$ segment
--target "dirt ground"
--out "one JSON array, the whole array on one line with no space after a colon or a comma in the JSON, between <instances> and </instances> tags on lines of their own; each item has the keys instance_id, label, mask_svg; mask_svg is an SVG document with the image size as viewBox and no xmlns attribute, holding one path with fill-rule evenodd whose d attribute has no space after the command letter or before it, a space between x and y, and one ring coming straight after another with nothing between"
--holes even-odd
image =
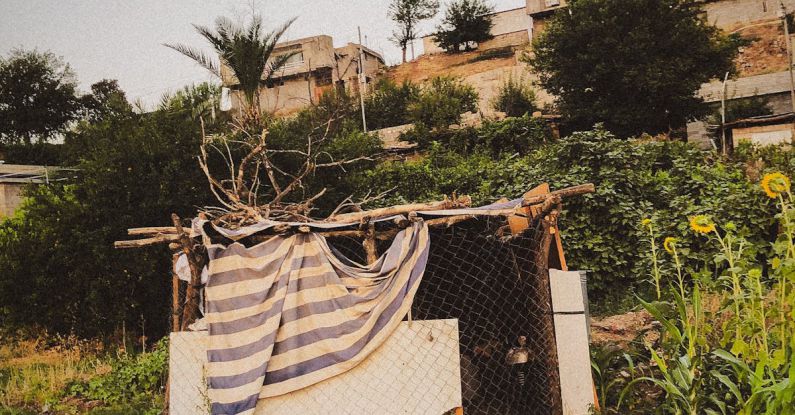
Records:
<instances>
[{"instance_id":1,"label":"dirt ground","mask_svg":"<svg viewBox=\"0 0 795 415\"><path fill-rule=\"evenodd\" d=\"M786 70L787 60L787 50L782 25L778 19L772 21L756 22L737 31L742 37L756 39L751 45L740 48L740 53L735 62L741 76L750 76L776 72Z\"/></svg>"},{"instance_id":2,"label":"dirt ground","mask_svg":"<svg viewBox=\"0 0 795 415\"><path fill-rule=\"evenodd\" d=\"M627 349L628 345L642 335L652 344L659 338L659 332L657 329L659 325L647 311L643 310L642 311L630 312L622 314L605 317L594 317L591 322L591 343L597 346L609 344L614 344L623 349Z\"/></svg>"},{"instance_id":3,"label":"dirt ground","mask_svg":"<svg viewBox=\"0 0 795 415\"><path fill-rule=\"evenodd\" d=\"M387 73L390 78L399 83L405 80L409 80L416 83L438 76L444 75L460 77L465 77L477 73L487 72L494 69L515 66L518 62L515 56L490 59L473 62L468 62L483 53L482 51L473 51L457 54L444 54L422 55L413 61L390 68Z\"/></svg>"},{"instance_id":4,"label":"dirt ground","mask_svg":"<svg viewBox=\"0 0 795 415\"><path fill-rule=\"evenodd\" d=\"M490 59L470 62L485 51L473 51L457 54L445 54L421 55L414 61L388 68L387 76L399 83L406 80L418 83L431 78L442 75L456 76L464 78L473 74L481 73L500 68L512 67L520 64L517 59L518 53L514 56ZM750 76L776 72L786 70L786 44L784 38L783 28L779 20L756 22L739 27L728 28L727 32L736 32L747 38L756 39L749 45L741 48L736 63L740 76Z\"/></svg>"}]
</instances>

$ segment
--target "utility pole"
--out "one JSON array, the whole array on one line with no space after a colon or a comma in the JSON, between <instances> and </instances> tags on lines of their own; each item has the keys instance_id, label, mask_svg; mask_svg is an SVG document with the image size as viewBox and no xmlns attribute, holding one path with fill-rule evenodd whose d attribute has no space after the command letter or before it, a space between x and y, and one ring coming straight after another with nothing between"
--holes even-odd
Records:
<instances>
[{"instance_id":1,"label":"utility pole","mask_svg":"<svg viewBox=\"0 0 795 415\"><path fill-rule=\"evenodd\" d=\"M782 0L780 3L780 13L784 28L785 40L787 51L788 69L790 81L790 89L792 112L795 112L795 78L793 75L793 68L792 49L787 18L787 11Z\"/></svg>"},{"instance_id":2,"label":"utility pole","mask_svg":"<svg viewBox=\"0 0 795 415\"><path fill-rule=\"evenodd\" d=\"M359 90L363 130L366 134L367 130L367 127L365 111L365 106L364 95L366 91L366 78L364 72L364 55L363 51L361 30L359 26L357 26L359 42L359 83L360 81Z\"/></svg>"}]
</instances>

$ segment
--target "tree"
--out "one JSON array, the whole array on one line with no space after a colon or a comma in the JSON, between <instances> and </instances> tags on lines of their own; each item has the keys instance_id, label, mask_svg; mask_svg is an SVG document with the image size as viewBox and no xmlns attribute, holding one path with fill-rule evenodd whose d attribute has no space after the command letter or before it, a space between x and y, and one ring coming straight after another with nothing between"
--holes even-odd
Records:
<instances>
[{"instance_id":1,"label":"tree","mask_svg":"<svg viewBox=\"0 0 795 415\"><path fill-rule=\"evenodd\" d=\"M601 121L611 131L624 138L644 133L654 134L668 132L683 127L687 121L704 115L707 108L695 94L701 84L734 70L733 61L740 43L739 37L725 35L705 20L697 4L686 0L575 0L569 4L568 10L556 13L550 20L546 29L534 42L534 56L529 59L532 68L539 74L541 85L556 97L558 109L577 128L588 128Z\"/></svg>"},{"instance_id":2,"label":"tree","mask_svg":"<svg viewBox=\"0 0 795 415\"><path fill-rule=\"evenodd\" d=\"M14 217L0 223L0 318L7 326L34 325L56 332L91 336L111 333L125 322L128 330L146 323L146 334L152 337L166 333L168 326L170 257L163 248L151 248L132 252L113 249L113 241L126 238L126 228L153 223L168 223L170 211L188 217L194 213L195 208L211 201L202 172L195 166L201 137L199 125L187 115L175 112L155 111L147 114L130 114L107 117L96 123L82 123L67 134L65 146L75 148L68 163L77 167L77 172L69 173L68 180L29 188L26 201Z\"/></svg>"},{"instance_id":3,"label":"tree","mask_svg":"<svg viewBox=\"0 0 795 415\"><path fill-rule=\"evenodd\" d=\"M217 17L214 30L200 25L193 25L197 32L208 41L219 56L222 64L228 66L238 81L246 101L248 116L258 120L260 115L259 96L259 88L261 83L269 81L278 70L282 68L294 53L273 55L276 45L295 19L291 19L274 31L264 32L262 20L259 16L255 16L248 26L241 26L224 17ZM221 69L214 59L195 48L180 44L166 44L164 45L175 50L192 59L221 79Z\"/></svg>"},{"instance_id":4,"label":"tree","mask_svg":"<svg viewBox=\"0 0 795 415\"><path fill-rule=\"evenodd\" d=\"M192 119L198 121L201 117L205 122L214 121L223 115L220 109L221 93L221 86L210 82L203 82L198 84L186 86L174 92L170 92L163 95L160 100L159 109L165 111L185 111Z\"/></svg>"},{"instance_id":5,"label":"tree","mask_svg":"<svg viewBox=\"0 0 795 415\"><path fill-rule=\"evenodd\" d=\"M488 40L493 37L490 32L493 25L492 18L493 7L482 0L458 0L448 5L443 21L437 28L437 32L435 36L435 41L448 52L458 52L462 50L468 51L474 49L477 43Z\"/></svg>"},{"instance_id":6,"label":"tree","mask_svg":"<svg viewBox=\"0 0 795 415\"><path fill-rule=\"evenodd\" d=\"M120 88L117 80L104 79L91 85L91 93L84 95L80 98L80 102L84 115L84 119L89 122L98 122L106 117L123 115L132 112L132 107L126 98L126 94Z\"/></svg>"},{"instance_id":7,"label":"tree","mask_svg":"<svg viewBox=\"0 0 795 415\"><path fill-rule=\"evenodd\" d=\"M407 45L417 38L417 25L420 21L428 19L436 15L439 8L439 4L438 0L393 0L389 7L388 15L398 26L398 30L393 31L392 41L402 49L402 62L406 62Z\"/></svg>"},{"instance_id":8,"label":"tree","mask_svg":"<svg viewBox=\"0 0 795 415\"><path fill-rule=\"evenodd\" d=\"M80 104L76 95L77 83L75 76L68 64L64 63L62 59L49 52L27 51L15 48L6 58L0 58L0 143L16 143L29 144L35 141L46 142L64 131L79 114Z\"/></svg>"}]
</instances>

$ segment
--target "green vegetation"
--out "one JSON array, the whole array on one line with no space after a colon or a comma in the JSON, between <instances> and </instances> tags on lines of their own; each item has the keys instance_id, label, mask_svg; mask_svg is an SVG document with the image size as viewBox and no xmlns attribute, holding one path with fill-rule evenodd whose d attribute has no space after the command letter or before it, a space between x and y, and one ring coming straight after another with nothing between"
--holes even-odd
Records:
<instances>
[{"instance_id":1,"label":"green vegetation","mask_svg":"<svg viewBox=\"0 0 795 415\"><path fill-rule=\"evenodd\" d=\"M52 53L15 49L6 57L0 57L0 145L28 145L50 141L66 132L74 122L82 119L95 120L112 112L120 112L129 111L130 107L123 93L115 80L102 80L92 85L90 93L84 95L78 94L76 77L69 65ZM29 157L19 157L25 161Z\"/></svg>"},{"instance_id":2,"label":"green vegetation","mask_svg":"<svg viewBox=\"0 0 795 415\"><path fill-rule=\"evenodd\" d=\"M45 332L35 336L4 332L4 337L0 341L0 414L34 414L47 413L70 414L85 413L97 415L102 414L160 414L163 403L163 390L167 368L167 343L163 340L146 352L126 352L132 347L112 345L108 348L103 342L82 340L72 336L65 337L49 335Z\"/></svg>"},{"instance_id":3,"label":"green vegetation","mask_svg":"<svg viewBox=\"0 0 795 415\"><path fill-rule=\"evenodd\" d=\"M450 77L437 77L423 84L417 100L409 104L407 108L410 120L429 128L445 128L452 124L460 122L462 112L476 112L478 95L473 87L456 78Z\"/></svg>"},{"instance_id":4,"label":"green vegetation","mask_svg":"<svg viewBox=\"0 0 795 415\"><path fill-rule=\"evenodd\" d=\"M514 48L510 46L505 47L488 49L470 59L465 62L472 63L487 60L504 58L513 57L515 53Z\"/></svg>"},{"instance_id":5,"label":"green vegetation","mask_svg":"<svg viewBox=\"0 0 795 415\"><path fill-rule=\"evenodd\" d=\"M477 104L478 96L473 87L454 77L435 77L420 85L407 81L397 84L393 81L388 79L382 79L375 86L374 91L365 99L368 127L372 129L378 129L412 123L421 124L422 127L444 129L450 125L460 122L462 113L477 111ZM358 115L349 110L349 117L351 122L358 123ZM346 105L351 106L350 110L358 110L356 103L352 101Z\"/></svg>"},{"instance_id":6,"label":"green vegetation","mask_svg":"<svg viewBox=\"0 0 795 415\"><path fill-rule=\"evenodd\" d=\"M439 0L393 0L389 6L388 17L398 25L398 29L393 31L391 39L395 44L401 48L402 54L402 63L406 62L407 49L408 45L416 39L418 35L418 24L424 20L430 19L437 14L439 7Z\"/></svg>"},{"instance_id":7,"label":"green vegetation","mask_svg":"<svg viewBox=\"0 0 795 415\"><path fill-rule=\"evenodd\" d=\"M374 90L365 98L365 104L367 115L368 128L374 129L380 129L400 125L407 124L412 122L407 111L410 104L417 101L421 93L421 89L419 85L406 81L398 85L393 81L387 78L378 81L375 86Z\"/></svg>"},{"instance_id":8,"label":"green vegetation","mask_svg":"<svg viewBox=\"0 0 795 415\"><path fill-rule=\"evenodd\" d=\"M684 0L577 0L570 3L566 11L554 14L543 33L534 42L534 56L530 61L545 90L558 97L557 105L562 114L570 119L576 128L588 128L597 122L603 122L606 128L621 137L665 133L682 128L687 121L705 115L706 108L695 94L701 84L734 71L733 60L742 41L735 35L727 36L705 19L698 3Z\"/></svg>"},{"instance_id":9,"label":"green vegetation","mask_svg":"<svg viewBox=\"0 0 795 415\"><path fill-rule=\"evenodd\" d=\"M673 271L666 273L666 285L671 286L662 299L659 295L654 302L638 301L662 326L663 337L658 345L645 344L656 369L650 376L638 376L626 385L615 410L620 410L624 395L638 384L646 383L664 392L658 406L664 413L696 414L709 413L767 414L795 414L795 386L791 383L795 362L795 343L792 338L793 326L792 312L795 308L792 276L795 271L795 217L789 179L781 173L769 173L761 180L761 187L767 196L778 202L779 212L775 217L777 227L772 249L760 255L759 247L748 239L749 230L734 222L724 222L721 227L705 215L696 215L689 219L690 230L719 247L711 261L705 261L700 267L687 268L683 265L695 252L679 246L678 238L665 236L663 246L668 255L659 259L669 264ZM653 221L647 219L642 226L651 228ZM652 248L659 242L659 237L651 238ZM666 221L675 219L663 216L658 220Z\"/></svg>"},{"instance_id":10,"label":"green vegetation","mask_svg":"<svg viewBox=\"0 0 795 415\"><path fill-rule=\"evenodd\" d=\"M456 0L449 4L444 17L435 34L435 41L448 52L453 53L472 50L480 42L488 40L493 37L490 32L493 25L491 12L495 9L482 0Z\"/></svg>"},{"instance_id":11,"label":"green vegetation","mask_svg":"<svg viewBox=\"0 0 795 415\"><path fill-rule=\"evenodd\" d=\"M518 117L527 114L531 114L537 110L536 103L535 93L529 84L522 77L516 78L511 76L504 81L492 103L493 110L502 112L511 117Z\"/></svg>"}]
</instances>

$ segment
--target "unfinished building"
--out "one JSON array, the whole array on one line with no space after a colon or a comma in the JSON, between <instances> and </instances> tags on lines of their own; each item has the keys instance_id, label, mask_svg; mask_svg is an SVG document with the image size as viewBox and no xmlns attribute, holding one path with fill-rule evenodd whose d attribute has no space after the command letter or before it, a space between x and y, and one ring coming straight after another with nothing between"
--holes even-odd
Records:
<instances>
[{"instance_id":1,"label":"unfinished building","mask_svg":"<svg viewBox=\"0 0 795 415\"><path fill-rule=\"evenodd\" d=\"M278 43L271 58L292 54L285 65L269 79L263 79L259 95L260 107L265 111L279 115L286 115L317 102L322 95L333 88L340 90L357 91L360 84L359 75L361 71L364 83L369 84L385 69L384 58L378 53L360 44L349 43L341 47L334 47L332 37L325 35L320 35ZM223 85L231 89L232 111L239 111L244 98L237 80L229 67L224 64L221 69ZM362 58L362 64L360 64L360 51Z\"/></svg>"}]
</instances>

